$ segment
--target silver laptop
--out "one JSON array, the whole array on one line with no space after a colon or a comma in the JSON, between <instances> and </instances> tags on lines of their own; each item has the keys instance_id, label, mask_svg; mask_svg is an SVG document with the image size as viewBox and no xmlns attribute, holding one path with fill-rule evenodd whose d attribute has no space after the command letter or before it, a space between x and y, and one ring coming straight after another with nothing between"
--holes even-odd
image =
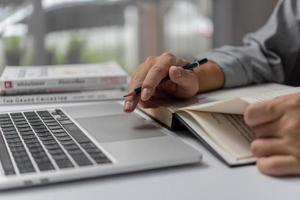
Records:
<instances>
[{"instance_id":1,"label":"silver laptop","mask_svg":"<svg viewBox=\"0 0 300 200\"><path fill-rule=\"evenodd\" d=\"M0 160L1 164L0 183L0 189L5 189L38 185L85 178L143 170L164 167L194 163L201 161L201 153L187 145L177 138L169 134L167 130L161 127L150 119L137 113L127 114L122 113L122 106L116 102L108 102L86 105L21 111L0 113Z\"/></svg>"}]
</instances>

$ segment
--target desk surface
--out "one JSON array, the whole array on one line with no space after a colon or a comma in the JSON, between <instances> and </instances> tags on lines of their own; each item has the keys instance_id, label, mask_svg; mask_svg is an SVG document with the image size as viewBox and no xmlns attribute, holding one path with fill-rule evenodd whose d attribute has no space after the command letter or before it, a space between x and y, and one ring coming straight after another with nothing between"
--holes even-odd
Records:
<instances>
[{"instance_id":1,"label":"desk surface","mask_svg":"<svg viewBox=\"0 0 300 200\"><path fill-rule=\"evenodd\" d=\"M37 200L70 199L74 200L81 199L123 199L152 200L167 199L178 200L186 199L190 200L195 199L201 199L205 200L216 199L239 199L248 200L268 199L277 200L287 199L291 200L296 199L298 200L300 195L300 177L294 178L276 178L263 175L257 170L255 166L249 166L234 168L229 168L217 159L209 152L197 141L183 133L179 133L179 137L196 148L203 153L203 160L202 164L141 172L86 180L82 181L71 182L31 188L0 192L0 199L11 200ZM0 112L8 108L0 107Z\"/></svg>"}]
</instances>

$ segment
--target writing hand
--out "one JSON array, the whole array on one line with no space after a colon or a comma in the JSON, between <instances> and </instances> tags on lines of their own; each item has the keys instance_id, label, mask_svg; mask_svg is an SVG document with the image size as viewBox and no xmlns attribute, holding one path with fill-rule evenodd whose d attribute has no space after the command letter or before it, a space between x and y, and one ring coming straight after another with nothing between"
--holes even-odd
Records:
<instances>
[{"instance_id":1,"label":"writing hand","mask_svg":"<svg viewBox=\"0 0 300 200\"><path fill-rule=\"evenodd\" d=\"M157 57L150 57L146 59L146 61L139 65L136 71L133 76L132 80L129 85L128 90L131 91L140 86L142 86L142 91L141 95L131 96L125 98L125 104L124 111L129 112L133 111L139 101L142 105L152 104L158 99L167 95L175 97L184 98L188 98L195 95L198 91L198 80L196 74L192 71L181 68L188 63L186 60L179 58L169 53L165 53ZM170 79L162 84L160 84L161 80L169 74Z\"/></svg>"},{"instance_id":2,"label":"writing hand","mask_svg":"<svg viewBox=\"0 0 300 200\"><path fill-rule=\"evenodd\" d=\"M220 68L214 63L210 61L200 67L193 70L187 70L181 67L189 63L187 61L181 58L177 57L170 53L164 53L157 57L150 57L146 59L146 61L139 65L133 76L128 88L128 91L132 91L136 88L142 86L142 91L141 95L129 96L125 98L124 111L127 112L132 112L139 102L143 107L155 107L160 105L162 98L164 102L169 98L178 98L185 99L196 95L197 93L220 88L224 86L224 74ZM160 83L163 78L167 76L168 74L171 79L161 84Z\"/></svg>"}]
</instances>

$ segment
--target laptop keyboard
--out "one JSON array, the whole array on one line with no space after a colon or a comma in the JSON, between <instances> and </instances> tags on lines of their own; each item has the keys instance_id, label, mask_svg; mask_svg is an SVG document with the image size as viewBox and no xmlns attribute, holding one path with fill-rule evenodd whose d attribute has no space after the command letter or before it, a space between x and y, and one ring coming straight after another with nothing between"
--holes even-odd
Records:
<instances>
[{"instance_id":1,"label":"laptop keyboard","mask_svg":"<svg viewBox=\"0 0 300 200\"><path fill-rule=\"evenodd\" d=\"M41 111L23 112L0 114L0 125L1 129L0 140L0 158L4 174L8 176L12 175L38 172L88 166L94 165L107 164L112 162L85 134L84 134L79 127L68 118L60 108L52 111L45 110Z\"/></svg>"}]
</instances>

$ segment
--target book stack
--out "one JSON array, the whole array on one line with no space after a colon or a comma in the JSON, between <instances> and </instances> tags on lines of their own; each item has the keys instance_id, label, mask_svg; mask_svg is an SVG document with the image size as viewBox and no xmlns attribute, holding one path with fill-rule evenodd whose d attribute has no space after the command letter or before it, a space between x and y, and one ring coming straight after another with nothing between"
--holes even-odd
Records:
<instances>
[{"instance_id":1,"label":"book stack","mask_svg":"<svg viewBox=\"0 0 300 200\"><path fill-rule=\"evenodd\" d=\"M118 63L112 61L104 63L98 64L63 65L47 66L7 66L4 70L0 78L0 104L23 104L46 103L53 103L86 101L107 100L116 100L122 98L123 91L127 84L128 75Z\"/></svg>"}]
</instances>

